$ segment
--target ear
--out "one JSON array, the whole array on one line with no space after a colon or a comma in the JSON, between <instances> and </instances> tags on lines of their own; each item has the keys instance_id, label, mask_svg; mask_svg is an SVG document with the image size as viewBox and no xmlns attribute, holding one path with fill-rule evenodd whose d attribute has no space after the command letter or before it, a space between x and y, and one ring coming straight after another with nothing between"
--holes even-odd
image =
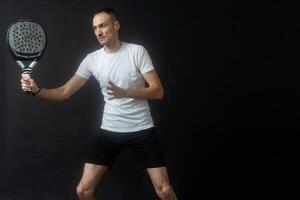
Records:
<instances>
[{"instance_id":1,"label":"ear","mask_svg":"<svg viewBox=\"0 0 300 200\"><path fill-rule=\"evenodd\" d=\"M117 19L114 23L114 28L117 30L119 30L120 26L120 24L118 20Z\"/></svg>"}]
</instances>

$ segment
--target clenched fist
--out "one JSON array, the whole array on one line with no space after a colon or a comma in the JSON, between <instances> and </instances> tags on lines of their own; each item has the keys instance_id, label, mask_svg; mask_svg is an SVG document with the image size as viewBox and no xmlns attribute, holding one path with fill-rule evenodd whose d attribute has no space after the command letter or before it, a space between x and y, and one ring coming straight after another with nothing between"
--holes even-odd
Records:
<instances>
[{"instance_id":1,"label":"clenched fist","mask_svg":"<svg viewBox=\"0 0 300 200\"><path fill-rule=\"evenodd\" d=\"M30 78L29 74L24 74L24 72L21 76L21 86L22 90L26 92L26 91L31 92L35 94L37 94L40 90L40 88L33 79Z\"/></svg>"}]
</instances>

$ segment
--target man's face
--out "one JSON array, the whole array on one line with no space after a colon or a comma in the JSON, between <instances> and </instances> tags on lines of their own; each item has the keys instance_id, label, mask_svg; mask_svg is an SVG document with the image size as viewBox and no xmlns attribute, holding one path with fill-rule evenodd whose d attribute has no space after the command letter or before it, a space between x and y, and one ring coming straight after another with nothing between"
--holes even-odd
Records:
<instances>
[{"instance_id":1,"label":"man's face","mask_svg":"<svg viewBox=\"0 0 300 200\"><path fill-rule=\"evenodd\" d=\"M107 13L103 12L94 16L93 21L93 28L96 36L98 40L101 45L108 45L118 39L118 35L119 23L120 22L116 21L113 22L111 18Z\"/></svg>"}]
</instances>

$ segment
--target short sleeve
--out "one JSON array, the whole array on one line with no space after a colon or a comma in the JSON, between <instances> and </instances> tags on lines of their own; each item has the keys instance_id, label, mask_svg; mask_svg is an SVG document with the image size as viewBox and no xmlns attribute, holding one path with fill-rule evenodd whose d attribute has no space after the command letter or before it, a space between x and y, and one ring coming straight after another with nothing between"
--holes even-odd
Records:
<instances>
[{"instance_id":1,"label":"short sleeve","mask_svg":"<svg viewBox=\"0 0 300 200\"><path fill-rule=\"evenodd\" d=\"M139 54L138 58L139 62L138 67L142 75L143 74L144 74L154 69L154 67L151 59L147 51L144 47L141 47L139 50Z\"/></svg>"},{"instance_id":2,"label":"short sleeve","mask_svg":"<svg viewBox=\"0 0 300 200\"><path fill-rule=\"evenodd\" d=\"M90 63L90 58L88 54L83 60L79 66L76 72L76 74L85 79L89 79L92 74L91 75L90 66L91 68Z\"/></svg>"}]
</instances>

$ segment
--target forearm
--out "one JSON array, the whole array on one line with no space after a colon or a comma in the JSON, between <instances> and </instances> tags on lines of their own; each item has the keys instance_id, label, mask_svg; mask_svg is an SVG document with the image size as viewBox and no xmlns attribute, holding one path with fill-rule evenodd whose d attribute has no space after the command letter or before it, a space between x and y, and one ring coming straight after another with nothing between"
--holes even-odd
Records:
<instances>
[{"instance_id":1,"label":"forearm","mask_svg":"<svg viewBox=\"0 0 300 200\"><path fill-rule=\"evenodd\" d=\"M67 83L60 87L51 89L41 88L39 86L33 79L31 79L24 74L22 74L21 82L21 86L23 90L24 91L28 91L33 93L38 97L54 101L62 101L67 99L71 97L73 93L77 91L86 83L87 79L81 77L75 74Z\"/></svg>"},{"instance_id":2,"label":"forearm","mask_svg":"<svg viewBox=\"0 0 300 200\"><path fill-rule=\"evenodd\" d=\"M163 89L158 87L148 87L144 88L140 88L134 89L130 88L126 90L126 96L130 98L143 99L149 100L151 99L162 100L164 93Z\"/></svg>"},{"instance_id":3,"label":"forearm","mask_svg":"<svg viewBox=\"0 0 300 200\"><path fill-rule=\"evenodd\" d=\"M60 87L51 89L41 88L40 92L36 95L37 97L49 100L56 101L62 101L68 98L68 96L64 90L64 87Z\"/></svg>"}]
</instances>

